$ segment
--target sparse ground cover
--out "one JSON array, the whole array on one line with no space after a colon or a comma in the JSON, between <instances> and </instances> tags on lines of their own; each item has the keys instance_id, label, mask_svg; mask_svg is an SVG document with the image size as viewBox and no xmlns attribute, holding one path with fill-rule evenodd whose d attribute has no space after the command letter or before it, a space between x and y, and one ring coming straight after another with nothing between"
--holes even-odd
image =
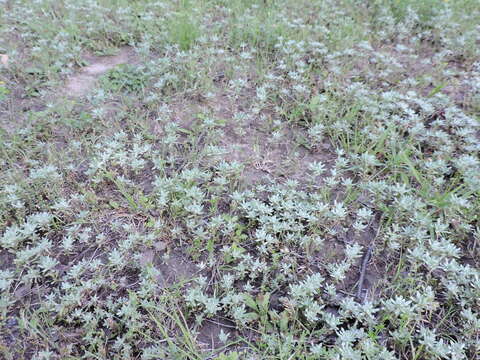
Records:
<instances>
[{"instance_id":1,"label":"sparse ground cover","mask_svg":"<svg viewBox=\"0 0 480 360\"><path fill-rule=\"evenodd\" d=\"M100 0L0 0L0 315L0 359L480 359L480 2L476 0L200 0L196 1Z\"/></svg>"}]
</instances>

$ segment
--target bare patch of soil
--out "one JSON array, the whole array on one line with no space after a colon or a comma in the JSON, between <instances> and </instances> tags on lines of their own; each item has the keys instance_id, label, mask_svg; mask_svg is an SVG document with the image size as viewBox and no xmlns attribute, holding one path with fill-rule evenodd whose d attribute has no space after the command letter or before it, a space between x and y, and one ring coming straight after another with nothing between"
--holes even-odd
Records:
<instances>
[{"instance_id":1,"label":"bare patch of soil","mask_svg":"<svg viewBox=\"0 0 480 360\"><path fill-rule=\"evenodd\" d=\"M234 338L238 336L238 332L235 327L233 322L223 319L218 319L214 321L212 320L206 320L198 330L198 334L196 339L202 349L208 351L213 351L217 349L222 346L222 344L219 339L222 330L224 334L228 334L229 339Z\"/></svg>"},{"instance_id":2,"label":"bare patch of soil","mask_svg":"<svg viewBox=\"0 0 480 360\"><path fill-rule=\"evenodd\" d=\"M209 113L214 120L222 120L226 125L221 129L221 135L215 140L216 144L222 148L222 154L215 157L211 160L215 162L222 161L243 163L244 169L241 175L242 181L247 185L261 183L268 177L278 180L293 179L303 183L310 163L321 161L328 169L333 162L336 157L330 144L324 143L318 151L311 151L300 145L299 138L306 137L305 130L298 126L289 125L276 129L278 137L273 138L271 120L278 115L262 113L253 116L245 111L249 106L249 99L233 99L226 95L226 90L217 88L214 96L203 103L181 99L172 111L171 120L183 128L191 129L197 125L196 113ZM154 133L161 134L160 129L153 129Z\"/></svg>"},{"instance_id":3,"label":"bare patch of soil","mask_svg":"<svg viewBox=\"0 0 480 360\"><path fill-rule=\"evenodd\" d=\"M88 93L93 87L100 76L116 66L122 64L134 62L135 58L135 55L132 49L128 47L122 47L118 54L113 56L102 56L104 57L89 55L84 58L90 64L83 68L77 73L67 79L64 90L67 96L80 97Z\"/></svg>"},{"instance_id":4,"label":"bare patch of soil","mask_svg":"<svg viewBox=\"0 0 480 360\"><path fill-rule=\"evenodd\" d=\"M170 286L182 280L188 280L196 276L199 271L198 267L193 262L189 260L177 251L172 251L167 257L157 254L153 254L152 261L156 266L155 266L160 272L158 279L159 286L163 288Z\"/></svg>"}]
</instances>

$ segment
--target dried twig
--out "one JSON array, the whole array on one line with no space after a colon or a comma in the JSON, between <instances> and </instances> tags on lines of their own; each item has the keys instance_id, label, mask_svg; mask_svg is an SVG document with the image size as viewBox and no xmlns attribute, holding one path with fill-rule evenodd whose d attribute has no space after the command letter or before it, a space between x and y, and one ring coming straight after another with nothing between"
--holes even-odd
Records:
<instances>
[{"instance_id":1,"label":"dried twig","mask_svg":"<svg viewBox=\"0 0 480 360\"><path fill-rule=\"evenodd\" d=\"M365 297L362 297L363 286L368 265L369 262L372 256L375 241L379 234L381 228L381 224L383 216L379 219L379 223L375 237L373 238L364 255L363 258L359 276L356 298L360 303L364 302Z\"/></svg>"},{"instance_id":2,"label":"dried twig","mask_svg":"<svg viewBox=\"0 0 480 360\"><path fill-rule=\"evenodd\" d=\"M371 243L367 249L365 253L362 261L362 265L360 271L360 276L359 278L357 292L356 297L359 302L363 303L362 293L363 289L363 285L365 277L366 270L373 251L373 242Z\"/></svg>"}]
</instances>

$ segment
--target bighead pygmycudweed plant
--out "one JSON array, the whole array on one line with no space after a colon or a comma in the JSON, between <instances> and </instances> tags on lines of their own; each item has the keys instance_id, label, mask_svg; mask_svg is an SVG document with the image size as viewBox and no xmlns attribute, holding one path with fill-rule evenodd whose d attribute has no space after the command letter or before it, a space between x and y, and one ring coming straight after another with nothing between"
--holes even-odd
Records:
<instances>
[{"instance_id":1,"label":"bighead pygmycudweed plant","mask_svg":"<svg viewBox=\"0 0 480 360\"><path fill-rule=\"evenodd\" d=\"M145 1L109 0L51 1L0 1L0 113L0 359L216 359L480 359L480 2L476 0L367 0L211 0Z\"/></svg>"}]
</instances>

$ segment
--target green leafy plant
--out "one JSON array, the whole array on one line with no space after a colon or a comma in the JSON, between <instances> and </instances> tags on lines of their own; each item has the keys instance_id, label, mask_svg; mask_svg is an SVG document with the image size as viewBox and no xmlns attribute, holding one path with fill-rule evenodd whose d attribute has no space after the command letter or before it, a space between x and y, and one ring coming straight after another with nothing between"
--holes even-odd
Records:
<instances>
[{"instance_id":1,"label":"green leafy plant","mask_svg":"<svg viewBox=\"0 0 480 360\"><path fill-rule=\"evenodd\" d=\"M0 101L2 101L6 99L8 94L10 93L10 91L7 87L5 83L0 81Z\"/></svg>"},{"instance_id":2,"label":"green leafy plant","mask_svg":"<svg viewBox=\"0 0 480 360\"><path fill-rule=\"evenodd\" d=\"M127 64L121 64L110 70L106 74L101 77L100 82L103 88L115 92L120 92L122 91L131 93L142 92L145 88L148 82L148 75L145 70L145 68Z\"/></svg>"}]
</instances>

